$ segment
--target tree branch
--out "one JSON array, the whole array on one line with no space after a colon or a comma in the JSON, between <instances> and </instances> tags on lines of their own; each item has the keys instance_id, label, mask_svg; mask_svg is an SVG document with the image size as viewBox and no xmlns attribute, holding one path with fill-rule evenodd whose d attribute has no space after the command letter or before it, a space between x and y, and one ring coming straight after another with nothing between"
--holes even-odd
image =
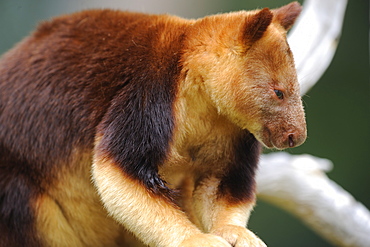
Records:
<instances>
[{"instance_id":1,"label":"tree branch","mask_svg":"<svg viewBox=\"0 0 370 247\"><path fill-rule=\"evenodd\" d=\"M306 0L304 3L302 12L296 23L289 34L288 41L295 58L295 61L298 74L298 79L301 86L301 95L305 94L320 78L326 70L331 62L337 47L341 32L344 15L347 3L347 0Z\"/></svg>"},{"instance_id":2,"label":"tree branch","mask_svg":"<svg viewBox=\"0 0 370 247\"><path fill-rule=\"evenodd\" d=\"M259 171L257 176L258 194L260 198L277 206L295 215L302 220L316 232L334 244L341 246L360 246L364 247L369 246L370 240L370 213L362 204L358 202L346 191L326 176L325 171L329 171L332 167L331 161L307 155L297 155L295 156L282 152L265 155L261 158Z\"/></svg>"}]
</instances>

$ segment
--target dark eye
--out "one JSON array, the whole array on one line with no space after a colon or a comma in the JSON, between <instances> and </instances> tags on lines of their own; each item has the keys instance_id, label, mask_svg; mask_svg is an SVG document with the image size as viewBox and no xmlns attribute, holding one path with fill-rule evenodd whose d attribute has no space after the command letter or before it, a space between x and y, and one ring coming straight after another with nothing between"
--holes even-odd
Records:
<instances>
[{"instance_id":1,"label":"dark eye","mask_svg":"<svg viewBox=\"0 0 370 247\"><path fill-rule=\"evenodd\" d=\"M274 91L277 97L282 100L283 98L284 100L284 93L280 90L275 89Z\"/></svg>"}]
</instances>

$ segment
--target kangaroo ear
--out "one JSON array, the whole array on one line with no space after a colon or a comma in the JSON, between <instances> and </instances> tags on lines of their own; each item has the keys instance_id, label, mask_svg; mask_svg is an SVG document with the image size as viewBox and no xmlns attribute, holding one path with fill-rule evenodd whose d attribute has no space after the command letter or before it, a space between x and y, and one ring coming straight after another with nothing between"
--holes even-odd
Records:
<instances>
[{"instance_id":1,"label":"kangaroo ear","mask_svg":"<svg viewBox=\"0 0 370 247\"><path fill-rule=\"evenodd\" d=\"M243 27L243 39L244 43L251 44L260 39L263 35L267 29L267 27L271 24L273 16L272 12L267 8L264 8L256 13L251 15L246 18L245 23Z\"/></svg>"},{"instance_id":2,"label":"kangaroo ear","mask_svg":"<svg viewBox=\"0 0 370 247\"><path fill-rule=\"evenodd\" d=\"M292 26L299 15L301 13L302 7L298 2L293 2L289 4L277 9L272 10L274 16L273 21L279 23L285 30L289 30Z\"/></svg>"}]
</instances>

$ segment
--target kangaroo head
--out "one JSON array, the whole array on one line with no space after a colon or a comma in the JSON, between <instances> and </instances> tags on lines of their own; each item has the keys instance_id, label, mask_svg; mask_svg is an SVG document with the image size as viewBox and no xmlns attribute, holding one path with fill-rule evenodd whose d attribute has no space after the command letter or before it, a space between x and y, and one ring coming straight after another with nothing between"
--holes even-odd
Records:
<instances>
[{"instance_id":1,"label":"kangaroo head","mask_svg":"<svg viewBox=\"0 0 370 247\"><path fill-rule=\"evenodd\" d=\"M286 39L286 34L301 11L301 6L295 2L274 10L265 9L248 12L244 11L211 16L195 21L189 31L188 42L185 50L186 58L184 64L188 70L188 75L195 79L201 84L202 92L221 115L225 116L241 128L246 129L267 147L281 149L297 146L303 143L306 138L306 125L293 56Z\"/></svg>"}]
</instances>

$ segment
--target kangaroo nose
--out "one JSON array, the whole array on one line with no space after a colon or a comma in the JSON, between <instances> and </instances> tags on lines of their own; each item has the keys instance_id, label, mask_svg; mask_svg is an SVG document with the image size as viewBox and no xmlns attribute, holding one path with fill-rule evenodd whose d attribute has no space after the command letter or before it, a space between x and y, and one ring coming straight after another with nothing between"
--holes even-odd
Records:
<instances>
[{"instance_id":1,"label":"kangaroo nose","mask_svg":"<svg viewBox=\"0 0 370 247\"><path fill-rule=\"evenodd\" d=\"M289 147L294 147L295 145L294 138L294 134L290 134L289 133L288 138Z\"/></svg>"},{"instance_id":2,"label":"kangaroo nose","mask_svg":"<svg viewBox=\"0 0 370 247\"><path fill-rule=\"evenodd\" d=\"M295 147L300 145L304 142L306 138L306 134L305 133L299 134L296 132L291 132L286 135L285 141L288 145L290 148Z\"/></svg>"}]
</instances>

